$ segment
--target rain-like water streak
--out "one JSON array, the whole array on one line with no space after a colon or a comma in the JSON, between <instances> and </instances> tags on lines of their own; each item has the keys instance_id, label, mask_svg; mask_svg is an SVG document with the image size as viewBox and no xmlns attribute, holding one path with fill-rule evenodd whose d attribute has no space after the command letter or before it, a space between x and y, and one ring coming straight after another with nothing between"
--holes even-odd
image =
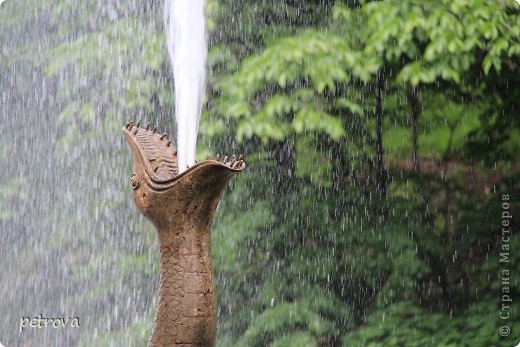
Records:
<instances>
[{"instance_id":1,"label":"rain-like water streak","mask_svg":"<svg viewBox=\"0 0 520 347\"><path fill-rule=\"evenodd\" d=\"M207 47L204 14L204 0L165 0L165 24L167 35L168 49L174 73L175 109L177 124L177 143L179 172L184 171L188 165L193 165L195 161L195 156L198 126L202 105L205 83L205 62L207 54Z\"/></svg>"}]
</instances>

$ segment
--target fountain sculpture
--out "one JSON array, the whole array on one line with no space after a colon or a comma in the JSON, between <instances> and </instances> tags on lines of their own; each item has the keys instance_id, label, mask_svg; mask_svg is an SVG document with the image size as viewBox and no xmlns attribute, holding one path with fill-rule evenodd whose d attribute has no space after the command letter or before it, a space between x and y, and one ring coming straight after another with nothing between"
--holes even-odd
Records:
<instances>
[{"instance_id":1,"label":"fountain sculpture","mask_svg":"<svg viewBox=\"0 0 520 347\"><path fill-rule=\"evenodd\" d=\"M179 174L177 163L177 151L166 138L166 134L157 134L155 129L151 130L149 122L143 129L139 123L128 122L122 130L130 146L134 162L134 172L130 180L135 203L142 214L152 222L156 229L160 252L160 285L156 316L148 346L213 346L215 342L216 328L216 302L211 260L211 239L210 235L213 216L220 198L229 181L234 174L243 170L246 166L242 158L226 157L220 163L218 154L216 160L206 160L195 165Z\"/></svg>"}]
</instances>

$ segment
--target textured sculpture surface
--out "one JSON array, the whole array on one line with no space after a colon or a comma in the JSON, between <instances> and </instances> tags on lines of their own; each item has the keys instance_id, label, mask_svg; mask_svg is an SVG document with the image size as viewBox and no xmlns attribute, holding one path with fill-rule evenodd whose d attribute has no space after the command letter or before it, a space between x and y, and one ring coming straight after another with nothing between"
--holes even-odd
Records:
<instances>
[{"instance_id":1,"label":"textured sculpture surface","mask_svg":"<svg viewBox=\"0 0 520 347\"><path fill-rule=\"evenodd\" d=\"M242 158L226 157L220 162L219 157L199 163L178 174L176 150L166 138L166 134L160 135L147 124L145 128L140 128L139 122L135 125L130 121L122 130L130 146L134 161L134 172L130 180L135 204L143 215L153 223L156 229L160 253L160 285L156 316L148 346L213 346L215 342L216 328L216 303L211 260L211 229L212 219L219 200L229 181L234 174L246 168Z\"/></svg>"}]
</instances>

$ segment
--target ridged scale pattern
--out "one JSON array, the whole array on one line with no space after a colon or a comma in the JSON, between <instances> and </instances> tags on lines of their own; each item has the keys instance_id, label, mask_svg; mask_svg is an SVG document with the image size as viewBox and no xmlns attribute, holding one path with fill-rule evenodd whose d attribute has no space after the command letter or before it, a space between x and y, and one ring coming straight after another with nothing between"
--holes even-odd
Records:
<instances>
[{"instance_id":1,"label":"ridged scale pattern","mask_svg":"<svg viewBox=\"0 0 520 347\"><path fill-rule=\"evenodd\" d=\"M149 342L149 346L210 346L214 344L215 329L213 324L208 324L208 318L214 317L216 308L211 262L209 254L208 236L197 235L196 230L185 232L164 232L171 234L173 243L160 248L161 257L159 298L157 305L157 311L152 335Z\"/></svg>"}]
</instances>

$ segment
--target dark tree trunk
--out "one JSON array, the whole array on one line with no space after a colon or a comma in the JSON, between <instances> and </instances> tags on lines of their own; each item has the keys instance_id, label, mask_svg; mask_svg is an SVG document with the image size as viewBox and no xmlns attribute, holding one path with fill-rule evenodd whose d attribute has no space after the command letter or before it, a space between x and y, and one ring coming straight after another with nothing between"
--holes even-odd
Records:
<instances>
[{"instance_id":1,"label":"dark tree trunk","mask_svg":"<svg viewBox=\"0 0 520 347\"><path fill-rule=\"evenodd\" d=\"M382 96L384 88L384 80L382 76L381 72L378 72L376 79L375 93L376 99L375 115L376 117L376 166L377 164L376 173L376 179L379 191L382 196L386 196L387 192L387 178L386 171L384 165L384 158L383 135L383 115Z\"/></svg>"},{"instance_id":2,"label":"dark tree trunk","mask_svg":"<svg viewBox=\"0 0 520 347\"><path fill-rule=\"evenodd\" d=\"M281 142L276 142L271 151L276 162L275 171L276 177L277 195L282 197L295 191L296 186L295 183L295 172L294 147L295 141L293 136L288 136Z\"/></svg>"},{"instance_id":3,"label":"dark tree trunk","mask_svg":"<svg viewBox=\"0 0 520 347\"><path fill-rule=\"evenodd\" d=\"M419 166L418 153L418 126L417 124L420 113L419 104L419 93L416 87L409 90L408 98L411 109L411 117L412 139L412 158L413 168L415 172L419 172L420 168Z\"/></svg>"}]
</instances>

